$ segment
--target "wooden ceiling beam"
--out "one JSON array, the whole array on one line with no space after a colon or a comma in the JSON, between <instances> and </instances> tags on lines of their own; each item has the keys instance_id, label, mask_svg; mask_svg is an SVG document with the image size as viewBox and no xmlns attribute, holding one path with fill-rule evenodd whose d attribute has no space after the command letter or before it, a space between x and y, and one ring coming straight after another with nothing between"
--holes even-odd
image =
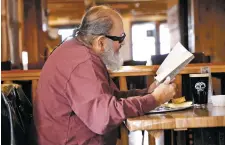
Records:
<instances>
[{"instance_id":1,"label":"wooden ceiling beam","mask_svg":"<svg viewBox=\"0 0 225 145\"><path fill-rule=\"evenodd\" d=\"M60 8L62 9L49 9L49 12L52 13L56 12L60 13L63 12L61 13L73 11L75 12L79 12L77 13L82 12L82 13L86 10L83 8L76 8L72 9L66 8L68 9L64 8Z\"/></svg>"},{"instance_id":2,"label":"wooden ceiling beam","mask_svg":"<svg viewBox=\"0 0 225 145\"><path fill-rule=\"evenodd\" d=\"M128 15L136 17L148 16L152 17L157 16L155 17L159 16L160 19L164 19L166 17L167 9L167 4L168 0L115 0L47 0L47 5L49 12L49 25L58 25L69 24L73 24L79 22L86 10L95 5L105 4L108 5L117 10L123 15Z\"/></svg>"},{"instance_id":3,"label":"wooden ceiling beam","mask_svg":"<svg viewBox=\"0 0 225 145\"><path fill-rule=\"evenodd\" d=\"M84 10L60 10L60 12L56 10L51 10L48 15L50 16L53 15L68 15L77 14L81 15L86 11Z\"/></svg>"},{"instance_id":4,"label":"wooden ceiling beam","mask_svg":"<svg viewBox=\"0 0 225 145\"><path fill-rule=\"evenodd\" d=\"M167 5L165 4L161 4L153 3L155 4L149 3L144 3L142 2L141 4L140 2L138 7L133 4L110 4L111 7L118 10L128 9L130 10L134 9L135 10L152 11L158 11L167 10ZM85 10L85 6L82 4L77 4L75 3L71 4L67 3L65 4L48 4L48 9L49 7L50 12L61 11L81 11Z\"/></svg>"},{"instance_id":5,"label":"wooden ceiling beam","mask_svg":"<svg viewBox=\"0 0 225 145\"><path fill-rule=\"evenodd\" d=\"M74 9L78 9L86 7L84 5L84 3L79 3L81 2L77 3L48 3L47 7L49 8L47 9L59 9L63 8Z\"/></svg>"},{"instance_id":6,"label":"wooden ceiling beam","mask_svg":"<svg viewBox=\"0 0 225 145\"><path fill-rule=\"evenodd\" d=\"M77 3L81 2L84 3L84 0L47 0L49 4L50 3Z\"/></svg>"},{"instance_id":7,"label":"wooden ceiling beam","mask_svg":"<svg viewBox=\"0 0 225 145\"><path fill-rule=\"evenodd\" d=\"M135 0L96 0L97 5L98 4L113 3L125 3L123 2L127 3L131 3L146 2L153 2L162 3L166 3L169 1L167 0L137 0L139 1Z\"/></svg>"},{"instance_id":8,"label":"wooden ceiling beam","mask_svg":"<svg viewBox=\"0 0 225 145\"><path fill-rule=\"evenodd\" d=\"M82 3L80 2L76 3L72 2L74 3L49 3L48 5L49 15L54 15L54 13L61 14L61 13L69 15L71 15L72 11L74 13L79 13L81 15L84 13L85 9L84 3L82 1Z\"/></svg>"},{"instance_id":9,"label":"wooden ceiling beam","mask_svg":"<svg viewBox=\"0 0 225 145\"><path fill-rule=\"evenodd\" d=\"M72 20L79 20L83 17L76 15L72 16L66 16L62 17L64 16L58 16L60 17L53 16L49 17L49 20L63 20L67 19Z\"/></svg>"},{"instance_id":10,"label":"wooden ceiling beam","mask_svg":"<svg viewBox=\"0 0 225 145\"><path fill-rule=\"evenodd\" d=\"M84 13L84 11L82 15L82 13L79 13L71 11L72 12L66 13L59 13L55 12L57 13L52 13L48 16L51 17L70 17L77 16L82 17Z\"/></svg>"},{"instance_id":11,"label":"wooden ceiling beam","mask_svg":"<svg viewBox=\"0 0 225 145\"><path fill-rule=\"evenodd\" d=\"M140 15L147 15L145 16L152 15L166 15L168 14L164 11L160 11L156 12L152 11L144 11L146 12L140 11L132 11L126 10L128 11L121 11L119 12L123 15L129 15L127 14L135 16Z\"/></svg>"},{"instance_id":12,"label":"wooden ceiling beam","mask_svg":"<svg viewBox=\"0 0 225 145\"><path fill-rule=\"evenodd\" d=\"M116 9L118 8L119 9L131 9L129 10L136 9L140 9L155 10L167 10L167 4L150 3L147 2L141 2L143 3L139 3L138 6L134 4L129 3L131 4L110 4L110 6Z\"/></svg>"},{"instance_id":13,"label":"wooden ceiling beam","mask_svg":"<svg viewBox=\"0 0 225 145\"><path fill-rule=\"evenodd\" d=\"M85 11L84 10L80 11L82 10L59 10L61 11L53 10L55 11L51 11L49 14L49 16L63 16L78 15L83 15ZM121 14L129 12L131 13L131 12L146 13L146 12L155 14L162 13L167 13L167 11L165 10L155 10L139 9L134 9L132 10L128 9L124 9L122 10L118 10Z\"/></svg>"}]
</instances>

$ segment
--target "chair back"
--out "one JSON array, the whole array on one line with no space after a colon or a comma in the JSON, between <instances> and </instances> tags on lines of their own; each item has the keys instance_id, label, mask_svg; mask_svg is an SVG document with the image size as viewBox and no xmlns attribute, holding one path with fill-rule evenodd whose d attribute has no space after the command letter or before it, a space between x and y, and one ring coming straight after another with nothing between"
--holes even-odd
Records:
<instances>
[{"instance_id":1,"label":"chair back","mask_svg":"<svg viewBox=\"0 0 225 145\"><path fill-rule=\"evenodd\" d=\"M1 96L2 101L1 104L1 114L2 120L1 124L2 130L2 139L1 143L5 145L9 144L12 145L29 145L30 137L30 128L32 124L32 105L31 103L26 96L22 89L20 85L14 84L2 84L1 89L2 89Z\"/></svg>"}]
</instances>

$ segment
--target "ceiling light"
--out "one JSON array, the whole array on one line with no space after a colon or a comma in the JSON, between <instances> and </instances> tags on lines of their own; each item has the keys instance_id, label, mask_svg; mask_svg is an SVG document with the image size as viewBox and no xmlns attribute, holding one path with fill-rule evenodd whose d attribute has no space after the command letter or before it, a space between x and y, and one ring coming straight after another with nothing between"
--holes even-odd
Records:
<instances>
[{"instance_id":1,"label":"ceiling light","mask_svg":"<svg viewBox=\"0 0 225 145\"><path fill-rule=\"evenodd\" d=\"M141 3L135 3L135 8L139 8L140 4Z\"/></svg>"}]
</instances>

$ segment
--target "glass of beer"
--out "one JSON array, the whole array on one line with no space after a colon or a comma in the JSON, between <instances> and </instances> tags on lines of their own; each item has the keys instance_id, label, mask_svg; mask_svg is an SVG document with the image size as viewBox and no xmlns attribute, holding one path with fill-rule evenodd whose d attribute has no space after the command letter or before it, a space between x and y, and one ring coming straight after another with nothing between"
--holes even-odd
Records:
<instances>
[{"instance_id":1,"label":"glass of beer","mask_svg":"<svg viewBox=\"0 0 225 145\"><path fill-rule=\"evenodd\" d=\"M205 108L208 102L208 86L209 78L209 74L189 74L190 80L190 89L193 101L194 107L199 108Z\"/></svg>"}]
</instances>

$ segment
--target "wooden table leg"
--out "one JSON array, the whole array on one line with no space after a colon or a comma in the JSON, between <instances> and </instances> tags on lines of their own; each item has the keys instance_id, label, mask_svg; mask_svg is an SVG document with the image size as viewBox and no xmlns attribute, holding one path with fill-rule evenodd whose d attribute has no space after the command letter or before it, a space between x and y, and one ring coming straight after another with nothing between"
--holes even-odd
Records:
<instances>
[{"instance_id":1,"label":"wooden table leg","mask_svg":"<svg viewBox=\"0 0 225 145\"><path fill-rule=\"evenodd\" d=\"M178 98L182 96L182 75L179 75L179 73L176 77L175 82L177 86L177 90L176 94L174 98Z\"/></svg>"},{"instance_id":2,"label":"wooden table leg","mask_svg":"<svg viewBox=\"0 0 225 145\"><path fill-rule=\"evenodd\" d=\"M120 128L121 136L121 145L128 145L129 144L128 141L128 130L124 124L121 124Z\"/></svg>"},{"instance_id":3,"label":"wooden table leg","mask_svg":"<svg viewBox=\"0 0 225 145\"><path fill-rule=\"evenodd\" d=\"M158 130L156 131L148 131L149 143L149 145L164 145L164 131L162 130Z\"/></svg>"},{"instance_id":4,"label":"wooden table leg","mask_svg":"<svg viewBox=\"0 0 225 145\"><path fill-rule=\"evenodd\" d=\"M122 91L127 91L128 90L127 85L126 76L122 76L120 77L119 78L119 83L121 92Z\"/></svg>"},{"instance_id":5,"label":"wooden table leg","mask_svg":"<svg viewBox=\"0 0 225 145\"><path fill-rule=\"evenodd\" d=\"M34 102L36 94L37 84L38 84L38 80L32 80L32 102Z\"/></svg>"},{"instance_id":6,"label":"wooden table leg","mask_svg":"<svg viewBox=\"0 0 225 145\"><path fill-rule=\"evenodd\" d=\"M147 76L147 89L154 81L154 76Z\"/></svg>"}]
</instances>

